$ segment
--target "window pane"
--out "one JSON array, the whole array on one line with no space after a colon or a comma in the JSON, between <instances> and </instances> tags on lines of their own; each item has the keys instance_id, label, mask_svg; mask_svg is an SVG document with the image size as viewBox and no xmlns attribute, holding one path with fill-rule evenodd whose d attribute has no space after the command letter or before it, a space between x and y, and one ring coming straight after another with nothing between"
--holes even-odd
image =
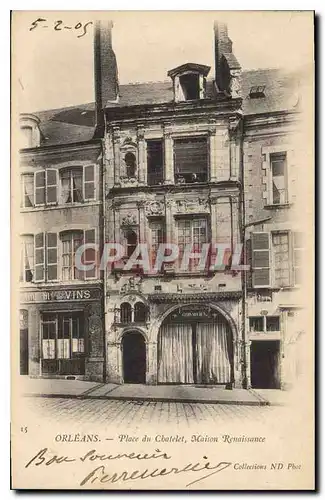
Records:
<instances>
[{"instance_id":1,"label":"window pane","mask_svg":"<svg viewBox=\"0 0 325 500\"><path fill-rule=\"evenodd\" d=\"M93 183L86 183L85 186L85 198L88 199L93 199L95 196L95 187Z\"/></svg>"},{"instance_id":2,"label":"window pane","mask_svg":"<svg viewBox=\"0 0 325 500\"><path fill-rule=\"evenodd\" d=\"M47 170L47 185L56 185L57 181L57 171L52 169L51 170Z\"/></svg>"},{"instance_id":3,"label":"window pane","mask_svg":"<svg viewBox=\"0 0 325 500\"><path fill-rule=\"evenodd\" d=\"M44 266L37 266L39 265L35 266L35 280L38 281L44 280Z\"/></svg>"},{"instance_id":4,"label":"window pane","mask_svg":"<svg viewBox=\"0 0 325 500\"><path fill-rule=\"evenodd\" d=\"M45 202L45 188L36 188L35 196L36 196L35 202L37 205L44 204Z\"/></svg>"},{"instance_id":5,"label":"window pane","mask_svg":"<svg viewBox=\"0 0 325 500\"><path fill-rule=\"evenodd\" d=\"M45 171L40 171L35 173L35 186L38 187L45 187Z\"/></svg>"},{"instance_id":6,"label":"window pane","mask_svg":"<svg viewBox=\"0 0 325 500\"><path fill-rule=\"evenodd\" d=\"M49 281L58 279L57 278L57 266L55 265L50 265L52 266L48 266L47 270L48 278Z\"/></svg>"},{"instance_id":7,"label":"window pane","mask_svg":"<svg viewBox=\"0 0 325 500\"><path fill-rule=\"evenodd\" d=\"M36 249L35 254L35 260L36 264L40 264L44 263L44 250L42 249Z\"/></svg>"},{"instance_id":8,"label":"window pane","mask_svg":"<svg viewBox=\"0 0 325 500\"><path fill-rule=\"evenodd\" d=\"M261 332L265 331L264 330L264 318L262 317L250 317L249 320L249 327L250 331Z\"/></svg>"},{"instance_id":9,"label":"window pane","mask_svg":"<svg viewBox=\"0 0 325 500\"><path fill-rule=\"evenodd\" d=\"M47 263L50 264L56 264L57 262L57 250L55 249L49 249L47 253Z\"/></svg>"},{"instance_id":10,"label":"window pane","mask_svg":"<svg viewBox=\"0 0 325 500\"><path fill-rule=\"evenodd\" d=\"M266 330L269 331L280 331L280 318L277 316L267 316L266 319Z\"/></svg>"},{"instance_id":11,"label":"window pane","mask_svg":"<svg viewBox=\"0 0 325 500\"><path fill-rule=\"evenodd\" d=\"M85 170L85 182L90 181L94 181L94 166L92 165L88 166L86 166L84 170Z\"/></svg>"},{"instance_id":12,"label":"window pane","mask_svg":"<svg viewBox=\"0 0 325 500\"><path fill-rule=\"evenodd\" d=\"M47 241L48 247L56 247L57 245L57 234L55 233L48 233L47 236Z\"/></svg>"},{"instance_id":13,"label":"window pane","mask_svg":"<svg viewBox=\"0 0 325 500\"><path fill-rule=\"evenodd\" d=\"M56 186L52 186L54 187L47 187L47 202L50 203L55 203L57 200L57 190Z\"/></svg>"}]
</instances>

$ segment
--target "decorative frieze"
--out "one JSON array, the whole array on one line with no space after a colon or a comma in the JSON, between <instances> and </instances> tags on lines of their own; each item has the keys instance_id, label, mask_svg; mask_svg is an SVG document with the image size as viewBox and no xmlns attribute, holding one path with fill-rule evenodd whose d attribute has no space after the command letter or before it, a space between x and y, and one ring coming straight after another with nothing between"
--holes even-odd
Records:
<instances>
[{"instance_id":1,"label":"decorative frieze","mask_svg":"<svg viewBox=\"0 0 325 500\"><path fill-rule=\"evenodd\" d=\"M209 203L208 199L204 198L196 198L194 199L188 199L176 200L175 204L176 206L176 213L205 213L209 212Z\"/></svg>"}]
</instances>

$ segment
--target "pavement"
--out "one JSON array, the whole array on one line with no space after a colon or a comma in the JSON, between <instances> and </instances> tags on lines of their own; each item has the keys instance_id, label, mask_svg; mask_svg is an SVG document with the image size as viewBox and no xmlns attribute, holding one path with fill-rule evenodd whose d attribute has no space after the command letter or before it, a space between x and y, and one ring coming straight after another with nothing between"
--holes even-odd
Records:
<instances>
[{"instance_id":1,"label":"pavement","mask_svg":"<svg viewBox=\"0 0 325 500\"><path fill-rule=\"evenodd\" d=\"M229 390L219 386L172 385L154 385L126 384L120 385L108 383L107 384L77 380L29 378L21 376L20 391L24 396L33 397L62 398L85 400L122 400L127 401L170 402L199 403L258 406L275 405L285 405L288 398L288 392L279 390L255 389L233 389Z\"/></svg>"}]
</instances>

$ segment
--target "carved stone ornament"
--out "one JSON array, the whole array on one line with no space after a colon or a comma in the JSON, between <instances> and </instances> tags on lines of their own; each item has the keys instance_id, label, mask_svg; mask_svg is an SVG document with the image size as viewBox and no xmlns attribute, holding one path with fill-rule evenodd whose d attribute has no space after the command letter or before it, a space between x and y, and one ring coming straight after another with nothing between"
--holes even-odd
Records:
<instances>
[{"instance_id":1,"label":"carved stone ornament","mask_svg":"<svg viewBox=\"0 0 325 500\"><path fill-rule=\"evenodd\" d=\"M230 70L230 78L229 91L232 98L236 98L241 97L241 86L240 77L241 73L240 70Z\"/></svg>"},{"instance_id":2,"label":"carved stone ornament","mask_svg":"<svg viewBox=\"0 0 325 500\"><path fill-rule=\"evenodd\" d=\"M145 211L147 216L159 216L164 214L164 203L161 201L150 201L152 202L148 202L145 206Z\"/></svg>"},{"instance_id":3,"label":"carved stone ornament","mask_svg":"<svg viewBox=\"0 0 325 500\"><path fill-rule=\"evenodd\" d=\"M135 292L139 292L141 291L142 281L141 277L139 277L131 276L121 287L120 292L124 294L126 293Z\"/></svg>"},{"instance_id":4,"label":"carved stone ornament","mask_svg":"<svg viewBox=\"0 0 325 500\"><path fill-rule=\"evenodd\" d=\"M177 200L176 203L176 210L177 212L186 213L197 213L206 212L210 209L209 208L208 200L204 198L199 198L195 199L191 199Z\"/></svg>"},{"instance_id":5,"label":"carved stone ornament","mask_svg":"<svg viewBox=\"0 0 325 500\"><path fill-rule=\"evenodd\" d=\"M137 218L135 214L128 214L122 218L121 222L121 226L132 226L137 225Z\"/></svg>"}]
</instances>

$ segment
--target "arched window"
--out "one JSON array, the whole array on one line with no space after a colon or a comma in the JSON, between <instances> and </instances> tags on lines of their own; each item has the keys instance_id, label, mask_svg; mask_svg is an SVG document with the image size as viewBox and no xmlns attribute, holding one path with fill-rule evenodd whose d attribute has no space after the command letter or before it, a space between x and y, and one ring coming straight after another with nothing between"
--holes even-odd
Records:
<instances>
[{"instance_id":1,"label":"arched window","mask_svg":"<svg viewBox=\"0 0 325 500\"><path fill-rule=\"evenodd\" d=\"M136 169L136 159L135 154L131 152L127 152L124 159L126 165L127 177L131 178L134 177L135 177Z\"/></svg>"},{"instance_id":2,"label":"arched window","mask_svg":"<svg viewBox=\"0 0 325 500\"><path fill-rule=\"evenodd\" d=\"M141 302L137 302L134 307L134 321L137 322L145 322L146 320L146 306Z\"/></svg>"},{"instance_id":3,"label":"arched window","mask_svg":"<svg viewBox=\"0 0 325 500\"><path fill-rule=\"evenodd\" d=\"M128 303L122 303L121 306L120 311L121 309L121 323L131 323L132 319L131 310L132 312L131 305Z\"/></svg>"},{"instance_id":4,"label":"arched window","mask_svg":"<svg viewBox=\"0 0 325 500\"><path fill-rule=\"evenodd\" d=\"M137 240L138 238L136 232L132 230L128 230L126 234L127 246L127 256L129 259L135 250L137 245Z\"/></svg>"}]
</instances>

